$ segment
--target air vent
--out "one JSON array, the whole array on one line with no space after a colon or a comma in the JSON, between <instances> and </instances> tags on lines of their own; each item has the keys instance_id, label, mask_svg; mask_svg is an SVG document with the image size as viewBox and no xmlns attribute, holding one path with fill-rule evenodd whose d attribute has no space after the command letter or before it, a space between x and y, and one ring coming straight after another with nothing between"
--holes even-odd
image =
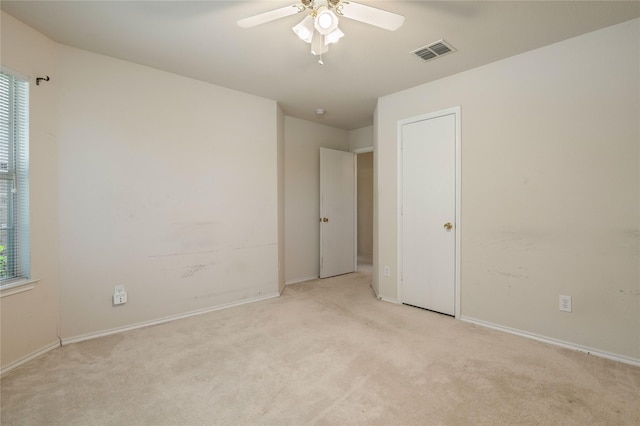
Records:
<instances>
[{"instance_id":1,"label":"air vent","mask_svg":"<svg viewBox=\"0 0 640 426\"><path fill-rule=\"evenodd\" d=\"M426 61L448 54L457 50L443 40L440 40L425 46L417 49L411 52L424 61Z\"/></svg>"}]
</instances>

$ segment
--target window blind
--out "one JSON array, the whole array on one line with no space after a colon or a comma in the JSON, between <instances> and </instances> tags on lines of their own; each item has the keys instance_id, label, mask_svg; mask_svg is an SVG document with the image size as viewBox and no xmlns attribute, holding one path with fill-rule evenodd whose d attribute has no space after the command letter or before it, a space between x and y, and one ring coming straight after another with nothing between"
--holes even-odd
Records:
<instances>
[{"instance_id":1,"label":"window blind","mask_svg":"<svg viewBox=\"0 0 640 426\"><path fill-rule=\"evenodd\" d=\"M29 87L29 83L3 71L0 74L0 247L0 285L19 278L30 278L29 220Z\"/></svg>"}]
</instances>

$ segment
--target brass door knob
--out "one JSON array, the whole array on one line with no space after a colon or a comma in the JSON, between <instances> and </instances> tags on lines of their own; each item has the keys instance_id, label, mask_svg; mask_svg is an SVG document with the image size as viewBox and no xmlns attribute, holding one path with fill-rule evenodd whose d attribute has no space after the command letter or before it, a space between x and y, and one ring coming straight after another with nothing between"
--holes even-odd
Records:
<instances>
[{"instance_id":1,"label":"brass door knob","mask_svg":"<svg viewBox=\"0 0 640 426\"><path fill-rule=\"evenodd\" d=\"M324 217L325 218L321 218L320 221L323 222L328 222L329 220L328 218Z\"/></svg>"},{"instance_id":2,"label":"brass door knob","mask_svg":"<svg viewBox=\"0 0 640 426\"><path fill-rule=\"evenodd\" d=\"M448 231L450 231L453 227L453 225L452 224L448 222L449 223L444 224L444 228Z\"/></svg>"}]
</instances>

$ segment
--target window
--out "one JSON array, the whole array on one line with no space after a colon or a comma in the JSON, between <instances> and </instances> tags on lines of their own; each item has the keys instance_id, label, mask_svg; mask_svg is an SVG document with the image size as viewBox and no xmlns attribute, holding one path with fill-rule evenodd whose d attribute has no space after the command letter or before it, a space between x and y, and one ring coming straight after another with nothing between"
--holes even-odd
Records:
<instances>
[{"instance_id":1,"label":"window","mask_svg":"<svg viewBox=\"0 0 640 426\"><path fill-rule=\"evenodd\" d=\"M22 279L28 279L30 274L29 225L29 166L29 104L29 83L3 70L0 74L0 286L11 284Z\"/></svg>"}]
</instances>

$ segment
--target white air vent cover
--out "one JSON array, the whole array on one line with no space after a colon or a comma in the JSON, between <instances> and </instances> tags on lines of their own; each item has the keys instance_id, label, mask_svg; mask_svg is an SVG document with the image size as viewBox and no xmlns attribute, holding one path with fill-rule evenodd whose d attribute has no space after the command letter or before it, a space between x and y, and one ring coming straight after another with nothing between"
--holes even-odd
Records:
<instances>
[{"instance_id":1,"label":"white air vent cover","mask_svg":"<svg viewBox=\"0 0 640 426\"><path fill-rule=\"evenodd\" d=\"M444 40L440 40L425 46L417 49L411 52L424 61L427 61L456 51L456 49L454 48Z\"/></svg>"}]
</instances>

